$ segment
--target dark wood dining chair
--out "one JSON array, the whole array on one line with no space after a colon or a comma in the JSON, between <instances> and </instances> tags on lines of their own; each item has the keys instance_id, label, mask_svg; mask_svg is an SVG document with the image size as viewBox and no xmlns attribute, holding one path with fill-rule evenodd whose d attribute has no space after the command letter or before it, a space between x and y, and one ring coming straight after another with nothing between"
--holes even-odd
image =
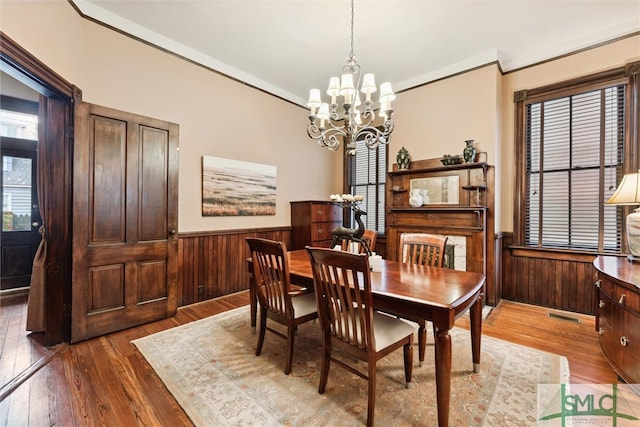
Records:
<instances>
[{"instance_id":1,"label":"dark wood dining chair","mask_svg":"<svg viewBox=\"0 0 640 427\"><path fill-rule=\"evenodd\" d=\"M368 381L368 400L367 425L371 427L374 423L377 361L397 349L403 347L405 379L408 386L412 379L413 345L414 324L377 312L373 307L368 256L364 254L359 254L322 248L307 248L311 261L318 311L322 332L322 343L323 351L319 389L320 395L325 392L328 378L330 363L333 362ZM352 358L366 361L368 365L366 373L347 362ZM333 348L348 357L341 360L332 356Z\"/></svg>"},{"instance_id":2,"label":"dark wood dining chair","mask_svg":"<svg viewBox=\"0 0 640 427\"><path fill-rule=\"evenodd\" d=\"M417 264L434 267L438 267L442 268L444 265L444 257L445 249L448 238L444 236L425 233L402 233L400 237L399 254L398 258L401 263ZM419 324L418 335L419 363L421 366L425 356L427 338L426 335L426 319L410 318L404 317Z\"/></svg>"},{"instance_id":3,"label":"dark wood dining chair","mask_svg":"<svg viewBox=\"0 0 640 427\"><path fill-rule=\"evenodd\" d=\"M288 375L291 371L295 336L298 325L318 318L314 293L303 290L292 290L289 274L289 266L286 247L284 243L260 238L247 238L252 260L252 266L256 293L260 309L260 328L255 356L260 356L267 330L287 340L288 350L284 372ZM286 326L286 335L268 325L267 319L271 320Z\"/></svg>"},{"instance_id":4,"label":"dark wood dining chair","mask_svg":"<svg viewBox=\"0 0 640 427\"><path fill-rule=\"evenodd\" d=\"M373 230L369 229L365 230L361 239L366 242L369 247L370 252L375 252L375 248L377 237L377 232ZM347 240L343 240L341 245L342 251L348 251L350 250L349 246L351 242ZM362 244L358 243L359 247L359 253L366 253L366 249Z\"/></svg>"}]
</instances>

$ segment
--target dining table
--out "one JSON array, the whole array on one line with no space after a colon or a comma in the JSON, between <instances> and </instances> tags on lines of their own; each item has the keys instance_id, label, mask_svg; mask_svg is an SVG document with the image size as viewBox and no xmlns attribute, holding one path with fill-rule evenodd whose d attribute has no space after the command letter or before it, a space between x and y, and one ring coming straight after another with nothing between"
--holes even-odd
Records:
<instances>
[{"instance_id":1,"label":"dining table","mask_svg":"<svg viewBox=\"0 0 640 427\"><path fill-rule=\"evenodd\" d=\"M455 319L469 311L473 372L479 372L480 360L483 297L486 278L482 273L463 271L383 260L380 271L371 271L371 284L374 308L379 311L392 313L401 317L422 318L432 322L435 328L435 373L438 423L441 427L449 425L449 404L450 400L452 347L449 331L454 327ZM313 290L313 277L310 258L306 250L296 250L287 252L291 283ZM257 305L255 282L251 276L250 292L251 310L251 326L255 329ZM251 273L251 259L248 259L248 266Z\"/></svg>"}]
</instances>

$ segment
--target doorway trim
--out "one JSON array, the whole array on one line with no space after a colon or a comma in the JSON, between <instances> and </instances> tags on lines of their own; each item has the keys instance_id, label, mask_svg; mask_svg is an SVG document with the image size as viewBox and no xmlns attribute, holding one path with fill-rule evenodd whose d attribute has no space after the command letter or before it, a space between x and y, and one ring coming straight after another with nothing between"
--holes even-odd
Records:
<instances>
[{"instance_id":1,"label":"doorway trim","mask_svg":"<svg viewBox=\"0 0 640 427\"><path fill-rule=\"evenodd\" d=\"M46 157L48 163L45 189L41 189L48 208L47 217L42 220L47 231L48 249L48 257L45 270L46 279L45 300L45 346L70 341L71 309L72 222L73 136L73 122L74 106L82 100L81 91L56 73L20 46L0 30L0 69L41 94L41 103L40 110L45 116L44 132Z\"/></svg>"}]
</instances>

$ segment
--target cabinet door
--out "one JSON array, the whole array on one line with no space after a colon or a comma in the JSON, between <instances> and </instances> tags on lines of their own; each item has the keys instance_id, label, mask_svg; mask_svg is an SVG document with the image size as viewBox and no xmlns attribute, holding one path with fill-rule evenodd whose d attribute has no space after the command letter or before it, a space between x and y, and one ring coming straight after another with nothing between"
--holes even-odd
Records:
<instances>
[{"instance_id":1,"label":"cabinet door","mask_svg":"<svg viewBox=\"0 0 640 427\"><path fill-rule=\"evenodd\" d=\"M640 326L640 315L623 309L622 319L624 327L621 330L621 337L614 337L614 341L617 338L617 342L613 341L612 346L620 346L622 357L622 368L625 374L624 380L629 383L640 384Z\"/></svg>"}]
</instances>

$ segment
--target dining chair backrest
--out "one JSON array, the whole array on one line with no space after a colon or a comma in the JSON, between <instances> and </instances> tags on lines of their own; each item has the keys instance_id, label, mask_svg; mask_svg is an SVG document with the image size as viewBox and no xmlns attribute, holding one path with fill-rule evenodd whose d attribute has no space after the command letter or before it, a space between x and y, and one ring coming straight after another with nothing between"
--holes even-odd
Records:
<instances>
[{"instance_id":1,"label":"dining chair backrest","mask_svg":"<svg viewBox=\"0 0 640 427\"><path fill-rule=\"evenodd\" d=\"M375 248L377 237L377 232L373 230L366 229L363 234L361 238L364 241L368 244L370 252L375 252ZM341 245L342 251L350 251L349 245L354 242L347 240L343 240ZM366 253L366 249L364 248L362 244L358 243L358 253Z\"/></svg>"},{"instance_id":2,"label":"dining chair backrest","mask_svg":"<svg viewBox=\"0 0 640 427\"><path fill-rule=\"evenodd\" d=\"M443 267L445 259L444 257L446 245L448 238L445 236L423 233L402 233L400 237L399 255L398 259L403 263L416 264L435 267Z\"/></svg>"},{"instance_id":3,"label":"dining chair backrest","mask_svg":"<svg viewBox=\"0 0 640 427\"><path fill-rule=\"evenodd\" d=\"M360 349L365 360L369 349L375 349L375 344L372 332L372 299L368 259L366 255L340 251L323 250L316 248L309 248L313 273L318 313L322 329L336 339Z\"/></svg>"},{"instance_id":4,"label":"dining chair backrest","mask_svg":"<svg viewBox=\"0 0 640 427\"><path fill-rule=\"evenodd\" d=\"M377 361L397 349L403 348L405 382L409 385L412 375L413 350L412 346L415 327L403 320L377 312L374 308L368 255L328 249L307 247L311 262L317 306L322 332L323 360L321 366L319 389L320 395L326 391L330 363L333 362L368 381L367 426L374 426ZM348 362L353 358L367 362L367 372L362 372L361 366ZM332 357L333 348L341 352L343 357Z\"/></svg>"},{"instance_id":5,"label":"dining chair backrest","mask_svg":"<svg viewBox=\"0 0 640 427\"><path fill-rule=\"evenodd\" d=\"M251 252L251 260L253 271L252 288L257 296L260 307L260 328L256 350L256 356L260 356L264 342L266 331L270 331L277 336L286 339L288 346L284 372L288 375L291 371L293 358L294 343L298 325L311 321L317 318L315 295L303 288L292 290L290 279L289 261L285 244L281 242L258 238L246 238ZM286 333L281 332L281 328L273 328L267 324L268 319L275 322L286 326Z\"/></svg>"},{"instance_id":6,"label":"dining chair backrest","mask_svg":"<svg viewBox=\"0 0 640 427\"><path fill-rule=\"evenodd\" d=\"M258 238L247 238L251 253L254 278L256 285L256 293L261 306L286 318L292 310L291 295L290 297L291 288L289 276L289 267L285 244L281 242Z\"/></svg>"}]
</instances>

